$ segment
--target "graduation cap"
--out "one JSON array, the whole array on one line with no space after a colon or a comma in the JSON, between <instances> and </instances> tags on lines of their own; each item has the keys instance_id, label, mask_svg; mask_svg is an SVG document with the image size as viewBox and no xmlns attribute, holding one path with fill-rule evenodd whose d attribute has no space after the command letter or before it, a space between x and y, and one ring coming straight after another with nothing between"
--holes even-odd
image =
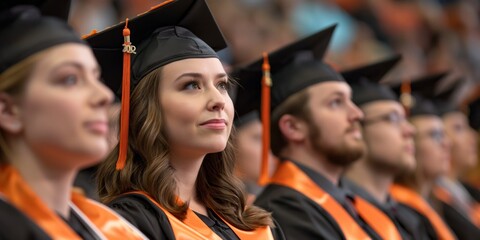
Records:
<instances>
[{"instance_id":1,"label":"graduation cap","mask_svg":"<svg viewBox=\"0 0 480 240\"><path fill-rule=\"evenodd\" d=\"M262 165L259 183L261 185L265 184L268 180L268 152L270 148L270 112L277 107L290 96L312 85L328 81L344 81L343 77L331 67L322 61L336 26L336 24L310 36L288 45L271 53L264 53L263 58L257 60L241 68L236 69L232 72L231 76L237 79L241 85L237 93L236 103L237 119L242 118L254 118L256 113L261 112L262 128L263 132L262 136Z\"/></svg>"},{"instance_id":2,"label":"graduation cap","mask_svg":"<svg viewBox=\"0 0 480 240\"><path fill-rule=\"evenodd\" d=\"M237 80L238 80L239 84L237 87L234 102L235 114L234 125L239 128L255 120L260 120L261 96L260 97L261 88L261 84L260 79L262 78L262 74L261 70L257 71L253 70L241 69L234 69L230 75Z\"/></svg>"},{"instance_id":3,"label":"graduation cap","mask_svg":"<svg viewBox=\"0 0 480 240\"><path fill-rule=\"evenodd\" d=\"M432 74L417 78L411 81L409 88L411 96L411 105L406 107L408 107L409 117L412 117L422 115L435 115L440 116L441 114L436 103L437 103L438 99L445 93L438 94L436 90L439 83L447 76L448 72L442 72L438 73ZM393 88L398 94L402 95L402 86L397 86Z\"/></svg>"},{"instance_id":4,"label":"graduation cap","mask_svg":"<svg viewBox=\"0 0 480 240\"><path fill-rule=\"evenodd\" d=\"M70 2L69 0L52 0L44 1L36 0L8 1L9 0L0 2L0 53L0 73L19 62L36 53L54 46L65 43L84 43L66 22L68 17Z\"/></svg>"},{"instance_id":5,"label":"graduation cap","mask_svg":"<svg viewBox=\"0 0 480 240\"><path fill-rule=\"evenodd\" d=\"M360 67L353 69L340 72L352 89L352 101L359 106L373 101L384 100L391 100L398 101L398 97L390 87L379 83L387 73L396 66L401 59L401 55L396 55L387 59Z\"/></svg>"},{"instance_id":6,"label":"graduation cap","mask_svg":"<svg viewBox=\"0 0 480 240\"><path fill-rule=\"evenodd\" d=\"M205 1L206 0L169 0L132 19L128 20L128 27L131 31L131 42L136 48L131 60L131 85L133 89L141 79L153 70L172 62L188 58L206 58L213 57L218 58L216 52L226 47L223 36L214 19ZM85 38L92 48L102 68L102 77L107 85L116 93L120 95L122 80L123 51L122 53L124 43L123 32L127 22L125 21Z\"/></svg>"},{"instance_id":7,"label":"graduation cap","mask_svg":"<svg viewBox=\"0 0 480 240\"><path fill-rule=\"evenodd\" d=\"M336 24L309 36L279 49L268 54L268 59L270 67L272 81L271 94L271 109L273 110L290 96L312 85L327 81L344 81L343 77L330 66L324 62L322 60L328 48L329 43L336 27ZM249 77L240 77L239 81L241 85L248 85L249 89L245 88L251 95L257 95L257 99L259 99L261 89L259 80L262 75L262 66L265 59L261 58L241 68L241 71L237 71L238 73ZM231 74L234 77L238 77L235 72Z\"/></svg>"},{"instance_id":8,"label":"graduation cap","mask_svg":"<svg viewBox=\"0 0 480 240\"><path fill-rule=\"evenodd\" d=\"M130 91L135 88L141 79L154 70L167 64L184 59L195 58L218 58L216 52L226 47L224 38L204 0L169 0L130 20L125 21L99 32L86 36L86 41L90 44L99 63L102 68L102 76L107 86L118 94L121 88L122 103L120 123L119 157L115 169L122 170L125 164L128 145L128 135Z\"/></svg>"},{"instance_id":9,"label":"graduation cap","mask_svg":"<svg viewBox=\"0 0 480 240\"><path fill-rule=\"evenodd\" d=\"M441 94L436 95L434 103L439 115L442 116L448 113L453 112L460 112L461 110L460 104L457 104L454 98L454 96L459 90L462 87L463 77L461 77L457 79L448 87L449 88L440 93Z\"/></svg>"},{"instance_id":10,"label":"graduation cap","mask_svg":"<svg viewBox=\"0 0 480 240\"><path fill-rule=\"evenodd\" d=\"M9 0L4 0L0 2L0 11L1 11L22 5L29 5L34 6L40 10L42 16L47 16L55 17L61 19L62 19L67 23L70 11L71 0L13 0L15 1Z\"/></svg>"}]
</instances>

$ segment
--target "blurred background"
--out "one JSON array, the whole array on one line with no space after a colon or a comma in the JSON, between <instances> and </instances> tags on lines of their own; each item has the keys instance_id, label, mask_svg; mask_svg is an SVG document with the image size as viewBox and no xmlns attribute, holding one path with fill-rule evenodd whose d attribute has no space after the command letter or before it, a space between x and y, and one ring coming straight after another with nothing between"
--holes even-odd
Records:
<instances>
[{"instance_id":1,"label":"blurred background","mask_svg":"<svg viewBox=\"0 0 480 240\"><path fill-rule=\"evenodd\" d=\"M464 107L464 111L471 116L471 125L478 131L480 124L479 108L480 84L480 1L476 0L207 0L212 11L229 45L228 49L222 51L220 55L227 69L258 59L263 51L271 51L333 24L338 24L326 61L340 70L351 68L384 58L394 53L400 53L403 57L402 64L387 76L387 81L399 81L441 71L449 71L449 77L440 88L449 86L451 81L461 79L463 86L452 100ZM122 21L127 17L131 18L162 2L157 0L73 0L72 11L70 17L71 23L80 34L89 34L94 28L98 31ZM480 186L480 171L477 166L467 178Z\"/></svg>"}]
</instances>

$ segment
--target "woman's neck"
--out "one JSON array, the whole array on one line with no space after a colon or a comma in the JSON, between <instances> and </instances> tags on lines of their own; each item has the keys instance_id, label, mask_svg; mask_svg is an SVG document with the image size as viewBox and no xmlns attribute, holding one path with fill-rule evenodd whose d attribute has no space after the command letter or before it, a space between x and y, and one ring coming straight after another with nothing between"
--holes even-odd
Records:
<instances>
[{"instance_id":1,"label":"woman's neck","mask_svg":"<svg viewBox=\"0 0 480 240\"><path fill-rule=\"evenodd\" d=\"M24 180L43 202L49 208L66 218L69 218L69 205L72 187L77 171L74 169L59 168L52 164L46 164L52 162L44 159L40 159L35 155L30 147L23 141L16 141L16 143L11 145L11 156L8 161L18 170Z\"/></svg>"},{"instance_id":2,"label":"woman's neck","mask_svg":"<svg viewBox=\"0 0 480 240\"><path fill-rule=\"evenodd\" d=\"M196 191L196 183L197 177L205 155L193 157L183 156L175 154L171 154L170 163L175 170L174 175L176 182L180 199L185 202L189 201L189 207L193 210L202 214L206 215L207 213L206 209L204 205L198 201Z\"/></svg>"}]
</instances>

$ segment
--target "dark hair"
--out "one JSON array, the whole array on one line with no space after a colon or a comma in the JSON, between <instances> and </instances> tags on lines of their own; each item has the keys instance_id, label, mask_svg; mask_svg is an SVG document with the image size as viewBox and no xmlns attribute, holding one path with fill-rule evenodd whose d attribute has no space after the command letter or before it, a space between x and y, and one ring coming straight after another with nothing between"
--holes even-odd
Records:
<instances>
[{"instance_id":1,"label":"dark hair","mask_svg":"<svg viewBox=\"0 0 480 240\"><path fill-rule=\"evenodd\" d=\"M271 123L271 143L272 153L278 157L282 157L280 155L281 150L288 144L284 137L280 129L278 124L280 119L283 115L289 114L309 122L310 118L310 111L307 104L310 98L308 91L305 89L296 93L288 98L282 103L276 107L272 114Z\"/></svg>"}]
</instances>

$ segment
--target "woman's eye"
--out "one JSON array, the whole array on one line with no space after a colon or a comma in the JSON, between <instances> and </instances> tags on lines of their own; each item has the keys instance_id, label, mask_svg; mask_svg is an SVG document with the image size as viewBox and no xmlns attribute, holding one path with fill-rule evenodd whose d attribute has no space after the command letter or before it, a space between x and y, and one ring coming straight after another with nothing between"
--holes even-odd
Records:
<instances>
[{"instance_id":1,"label":"woman's eye","mask_svg":"<svg viewBox=\"0 0 480 240\"><path fill-rule=\"evenodd\" d=\"M71 86L76 85L78 81L78 77L77 76L72 74L73 75L69 75L65 77L60 80L60 83L67 86Z\"/></svg>"},{"instance_id":2,"label":"woman's eye","mask_svg":"<svg viewBox=\"0 0 480 240\"><path fill-rule=\"evenodd\" d=\"M190 82L188 82L184 87L184 89L189 90L201 89L200 88L200 84L199 86L198 82L192 81Z\"/></svg>"},{"instance_id":3,"label":"woman's eye","mask_svg":"<svg viewBox=\"0 0 480 240\"><path fill-rule=\"evenodd\" d=\"M332 107L337 107L341 105L343 101L340 99L335 99L331 101L329 105Z\"/></svg>"},{"instance_id":4,"label":"woman's eye","mask_svg":"<svg viewBox=\"0 0 480 240\"><path fill-rule=\"evenodd\" d=\"M230 88L230 83L226 81L222 81L218 83L218 88L223 90L227 90L227 92Z\"/></svg>"}]
</instances>

